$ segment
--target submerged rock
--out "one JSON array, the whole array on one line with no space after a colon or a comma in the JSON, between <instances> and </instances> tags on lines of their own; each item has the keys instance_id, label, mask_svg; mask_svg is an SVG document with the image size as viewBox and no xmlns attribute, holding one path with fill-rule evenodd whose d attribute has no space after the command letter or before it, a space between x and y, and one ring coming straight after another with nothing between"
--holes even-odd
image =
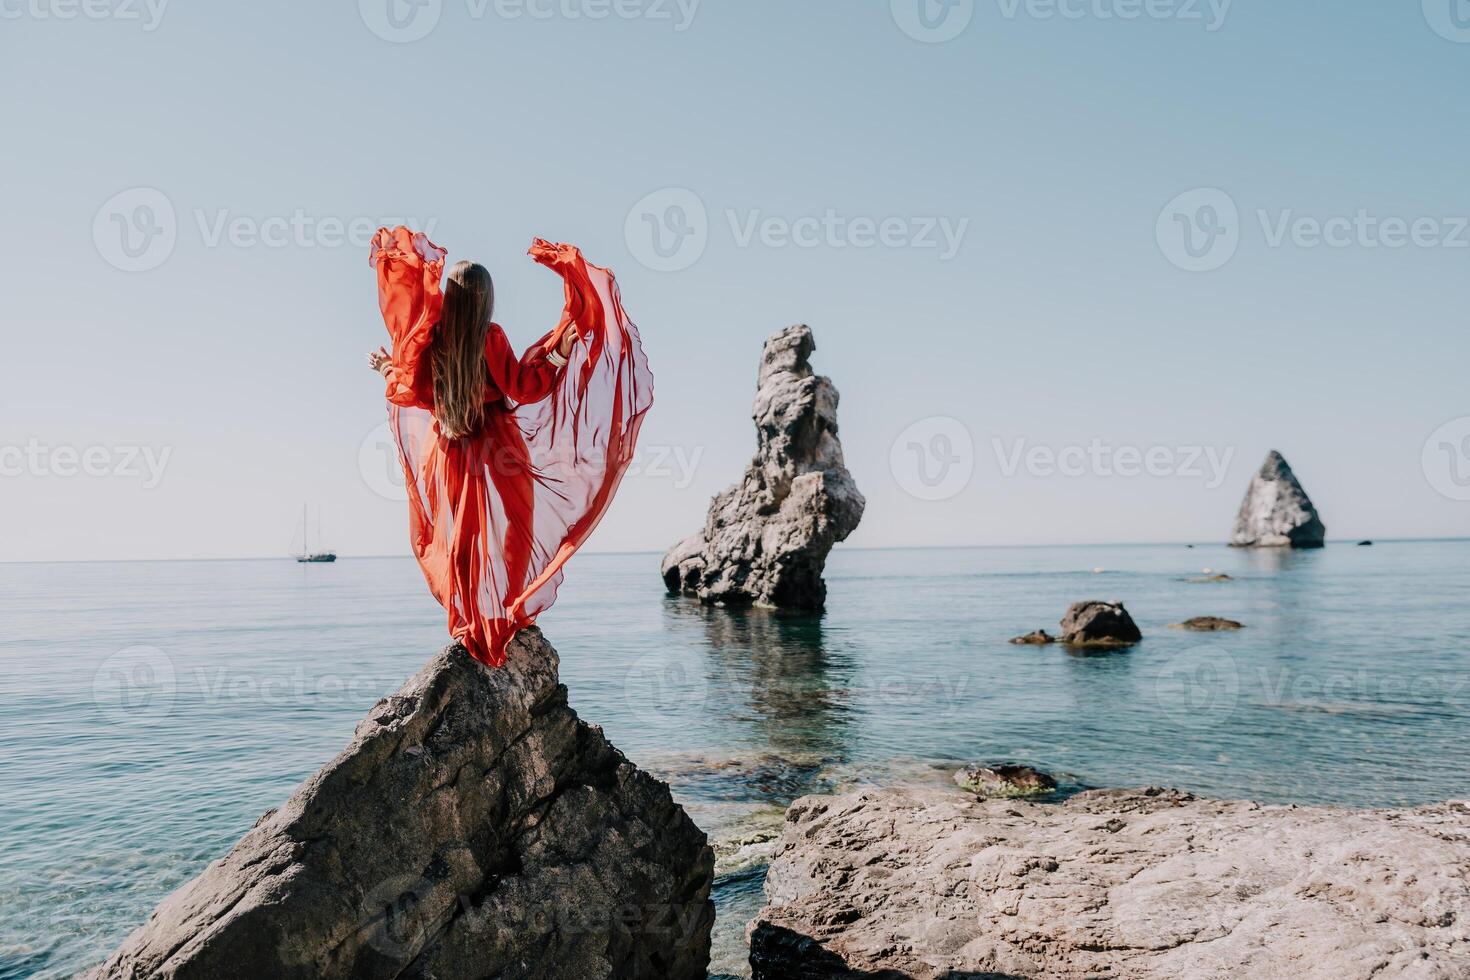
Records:
<instances>
[{"instance_id":1,"label":"submerged rock","mask_svg":"<svg viewBox=\"0 0 1470 980\"><path fill-rule=\"evenodd\" d=\"M1233 577L1224 573L1219 573L1190 578L1186 580L1188 583L1195 584L1217 583L1233 581Z\"/></svg>"},{"instance_id":2,"label":"submerged rock","mask_svg":"<svg viewBox=\"0 0 1470 980\"><path fill-rule=\"evenodd\" d=\"M485 669L456 646L441 652L398 692L374 707L345 751L307 781L277 810L268 812L227 855L163 901L149 918L91 977L100 978L427 978L670 977L703 980L710 953L712 854L704 835L672 800L667 786L637 769L568 706L555 651L534 628L513 640L505 669Z\"/></svg>"},{"instance_id":3,"label":"submerged rock","mask_svg":"<svg viewBox=\"0 0 1470 980\"><path fill-rule=\"evenodd\" d=\"M953 780L957 785L983 798L1020 798L1046 795L1056 790L1057 784L1051 776L1028 766L1012 764L998 764L991 766L970 765L956 772Z\"/></svg>"},{"instance_id":4,"label":"submerged rock","mask_svg":"<svg viewBox=\"0 0 1470 980\"><path fill-rule=\"evenodd\" d=\"M1011 639L1009 643L1020 645L1045 645L1057 642L1055 637L1048 634L1044 629L1040 629L1028 634Z\"/></svg>"},{"instance_id":5,"label":"submerged rock","mask_svg":"<svg viewBox=\"0 0 1470 980\"><path fill-rule=\"evenodd\" d=\"M1243 624L1232 620L1210 616L1204 617L1195 617L1176 624L1171 624L1171 628L1182 629L1194 631L1221 631L1238 630L1244 628Z\"/></svg>"},{"instance_id":6,"label":"submerged rock","mask_svg":"<svg viewBox=\"0 0 1470 980\"><path fill-rule=\"evenodd\" d=\"M1122 603L1092 600L1072 604L1061 621L1062 642L1071 646L1119 646L1132 645L1142 640L1142 634Z\"/></svg>"},{"instance_id":7,"label":"submerged rock","mask_svg":"<svg viewBox=\"0 0 1470 980\"><path fill-rule=\"evenodd\" d=\"M1313 980L1365 980L1370 977L1460 978L1470 972L1470 803L1448 803L1408 810L1351 810L1203 800L1168 790L1090 791L1059 804L1011 800L978 801L935 790L883 790L835 797L803 797L791 807L765 886L768 905L748 927L754 980L801 978L884 978L1027 977L1078 980L1107 976L1143 980L1216 977L1301 977Z\"/></svg>"},{"instance_id":8,"label":"submerged rock","mask_svg":"<svg viewBox=\"0 0 1470 980\"><path fill-rule=\"evenodd\" d=\"M1273 547L1318 548L1324 545L1325 528L1314 506L1289 466L1279 452L1272 450L1259 470L1253 477L1239 511L1229 543L1232 547Z\"/></svg>"},{"instance_id":9,"label":"submerged rock","mask_svg":"<svg viewBox=\"0 0 1470 980\"><path fill-rule=\"evenodd\" d=\"M859 524L866 504L844 463L837 422L838 392L827 377L815 376L808 360L816 347L809 327L799 324L772 335L764 345L753 412L759 446L741 481L713 498L704 529L668 550L660 570L669 593L695 596L707 603L820 610L825 604L824 564L834 544L845 539Z\"/></svg>"}]
</instances>

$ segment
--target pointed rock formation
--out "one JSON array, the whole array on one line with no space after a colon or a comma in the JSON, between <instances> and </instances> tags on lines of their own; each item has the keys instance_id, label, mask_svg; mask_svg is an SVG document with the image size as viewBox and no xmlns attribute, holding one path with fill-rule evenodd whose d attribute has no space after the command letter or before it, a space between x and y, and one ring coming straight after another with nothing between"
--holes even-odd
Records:
<instances>
[{"instance_id":1,"label":"pointed rock formation","mask_svg":"<svg viewBox=\"0 0 1470 980\"><path fill-rule=\"evenodd\" d=\"M446 649L360 723L348 748L254 826L229 854L163 901L146 922L91 977L97 980L267 978L427 978L662 977L703 980L710 953L712 854L704 835L672 799L667 786L632 766L595 728L578 719L558 681L556 652L534 628L513 640L505 669L485 669L458 647Z\"/></svg>"},{"instance_id":2,"label":"pointed rock formation","mask_svg":"<svg viewBox=\"0 0 1470 980\"><path fill-rule=\"evenodd\" d=\"M1325 528L1315 508L1280 452L1272 450L1259 471L1253 477L1237 517L1230 541L1232 547L1274 547L1317 548L1324 545Z\"/></svg>"},{"instance_id":3,"label":"pointed rock formation","mask_svg":"<svg viewBox=\"0 0 1470 980\"><path fill-rule=\"evenodd\" d=\"M668 550L660 570L670 593L696 596L708 604L747 605L813 610L823 608L826 592L822 576L829 550L857 527L866 504L844 464L837 423L838 392L827 377L815 376L808 360L816 346L810 328L800 324L771 335L764 346L753 413L759 447L742 480L714 498L703 530Z\"/></svg>"}]
</instances>

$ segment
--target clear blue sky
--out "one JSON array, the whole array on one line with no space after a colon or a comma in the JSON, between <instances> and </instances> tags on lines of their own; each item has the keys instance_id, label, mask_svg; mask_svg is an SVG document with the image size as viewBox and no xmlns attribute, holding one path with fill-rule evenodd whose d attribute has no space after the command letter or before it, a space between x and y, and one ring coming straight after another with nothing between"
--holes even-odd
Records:
<instances>
[{"instance_id":1,"label":"clear blue sky","mask_svg":"<svg viewBox=\"0 0 1470 980\"><path fill-rule=\"evenodd\" d=\"M406 554L404 505L374 492L359 451L385 410L362 355L384 339L364 249L338 243L333 224L421 217L452 256L481 259L498 277L500 321L524 344L556 321L558 282L522 256L533 235L570 241L616 271L655 368L658 401L644 433L646 471L632 476L591 546L600 550L661 549L700 524L709 496L736 478L754 446L748 415L761 339L793 321L814 326L818 368L837 382L848 462L870 505L853 545L1224 540L1249 475L1273 446L1292 462L1335 537L1470 535L1470 502L1453 499L1470 467L1427 474L1421 452L1437 427L1470 414L1470 237L1454 220L1470 214L1470 34L1439 0L1211 4L1128 0L1071 0L1056 17L1045 3L976 2L968 27L942 44L915 39L917 1L767 0L603 0L428 0L429 34L408 44L389 40L383 2L204 4L94 0L90 18L65 0L0 0L5 385L0 388L0 560L268 556L285 552L303 499L323 506L329 542L345 554ZM1044 461L1006 473L1017 447L1059 452L1096 441L1106 449L1208 447L1231 460L1220 476L1047 475ZM1223 267L1197 273L1167 240L1170 200L1198 188L1218 188L1238 211ZM689 189L706 212L704 253L671 272L637 238L643 197L655 219L676 223L667 187ZM1430 220L1418 243L1389 249L1371 227L1321 245L1295 219L1354 218ZM158 199L174 210L174 242L130 259L113 216L159 228ZM913 442L973 474L930 493L904 467ZM802 248L781 237L786 226L830 213L848 224ZM964 230L957 252L915 246L930 218ZM312 225L275 246L251 240L300 214ZM169 453L156 486L128 446ZM1195 194L1180 211L1207 233L1210 215ZM891 242L867 247L873 224L893 217ZM1444 453L1470 449L1452 423Z\"/></svg>"}]
</instances>

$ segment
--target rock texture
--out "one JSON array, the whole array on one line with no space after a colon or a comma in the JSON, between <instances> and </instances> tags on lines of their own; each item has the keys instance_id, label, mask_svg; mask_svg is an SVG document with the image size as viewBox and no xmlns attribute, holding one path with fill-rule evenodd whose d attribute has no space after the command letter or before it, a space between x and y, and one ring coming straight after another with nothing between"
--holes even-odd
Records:
<instances>
[{"instance_id":1,"label":"rock texture","mask_svg":"<svg viewBox=\"0 0 1470 980\"><path fill-rule=\"evenodd\" d=\"M814 375L809 360L815 345L810 327L799 324L772 335L764 345L753 412L759 446L741 481L714 498L703 530L668 550L660 569L670 593L696 596L706 603L818 610L825 604L824 565L831 548L857 528L866 504L844 464L837 423L838 393L828 378Z\"/></svg>"},{"instance_id":2,"label":"rock texture","mask_svg":"<svg viewBox=\"0 0 1470 980\"><path fill-rule=\"evenodd\" d=\"M1202 632L1229 631L1243 629L1244 625L1240 622L1213 616L1194 617L1177 624L1171 624L1171 628Z\"/></svg>"},{"instance_id":3,"label":"rock texture","mask_svg":"<svg viewBox=\"0 0 1470 980\"><path fill-rule=\"evenodd\" d=\"M163 902L91 978L455 978L704 978L710 951L712 856L704 835L673 801L666 786L637 769L568 707L555 650L532 628L515 638L504 670L484 669L456 646L439 654L395 695L378 703L343 753L303 784L281 808L264 815L231 852Z\"/></svg>"},{"instance_id":4,"label":"rock texture","mask_svg":"<svg viewBox=\"0 0 1470 980\"><path fill-rule=\"evenodd\" d=\"M1262 978L1459 980L1470 975L1470 803L1448 803L1411 810L1340 810L1204 800L1165 790L1087 792L1060 804L973 800L933 790L885 790L834 797L806 797L793 804L765 885L769 905L750 926L754 980L805 978L1013 978L1167 980Z\"/></svg>"},{"instance_id":5,"label":"rock texture","mask_svg":"<svg viewBox=\"0 0 1470 980\"><path fill-rule=\"evenodd\" d=\"M1048 645L1056 642L1056 638L1047 633L1044 629L1040 629L1027 634L1013 638L1008 642L1018 645Z\"/></svg>"},{"instance_id":6,"label":"rock texture","mask_svg":"<svg viewBox=\"0 0 1470 980\"><path fill-rule=\"evenodd\" d=\"M1105 602L1093 600L1072 604L1061 621L1062 642L1072 646L1122 646L1134 644L1141 641L1143 635L1121 602Z\"/></svg>"},{"instance_id":7,"label":"rock texture","mask_svg":"<svg viewBox=\"0 0 1470 980\"><path fill-rule=\"evenodd\" d=\"M958 786L983 798L1018 798L1044 796L1056 790L1058 785L1050 775L1028 766L1013 764L999 764L989 766L973 765L965 767L955 773L954 781Z\"/></svg>"},{"instance_id":8,"label":"rock texture","mask_svg":"<svg viewBox=\"0 0 1470 980\"><path fill-rule=\"evenodd\" d=\"M1259 470L1253 477L1237 517L1229 543L1236 547L1278 547L1315 548L1324 546L1325 528L1314 506L1280 452L1272 450Z\"/></svg>"}]
</instances>

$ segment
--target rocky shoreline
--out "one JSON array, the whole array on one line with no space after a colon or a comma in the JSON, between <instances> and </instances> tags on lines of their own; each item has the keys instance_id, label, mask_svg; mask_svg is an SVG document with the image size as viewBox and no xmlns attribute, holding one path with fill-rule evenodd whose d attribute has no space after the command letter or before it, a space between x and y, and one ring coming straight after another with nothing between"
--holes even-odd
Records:
<instances>
[{"instance_id":1,"label":"rocky shoreline","mask_svg":"<svg viewBox=\"0 0 1470 980\"><path fill-rule=\"evenodd\" d=\"M789 810L764 887L769 904L748 928L754 979L835 978L1136 978L1308 977L1335 980L1400 977L1446 980L1470 976L1470 803L1454 802L1403 810L1355 810L1210 800L1162 789L1088 791L1059 804L975 799L944 791L892 789L799 799Z\"/></svg>"}]
</instances>

